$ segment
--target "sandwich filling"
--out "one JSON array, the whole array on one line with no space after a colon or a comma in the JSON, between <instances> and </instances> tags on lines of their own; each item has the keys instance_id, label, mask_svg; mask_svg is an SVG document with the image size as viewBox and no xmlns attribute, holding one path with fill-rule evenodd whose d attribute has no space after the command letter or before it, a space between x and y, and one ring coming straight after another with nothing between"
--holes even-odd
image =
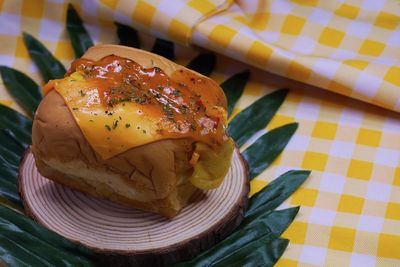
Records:
<instances>
[{"instance_id":1,"label":"sandwich filling","mask_svg":"<svg viewBox=\"0 0 400 267\"><path fill-rule=\"evenodd\" d=\"M212 81L207 78L197 75L186 69L178 69L169 76L158 67L144 68L132 60L113 55L109 55L97 61L82 58L74 62L65 78L51 81L43 88L44 94L54 89L62 96L82 132L90 145L104 159L108 159L130 149L160 140L186 138L194 141L194 151L190 162L193 166L193 174L189 180L197 187L206 189L217 187L222 181L229 167L234 146L233 142L225 133L227 119L226 104L226 99L221 89Z\"/></svg>"}]
</instances>

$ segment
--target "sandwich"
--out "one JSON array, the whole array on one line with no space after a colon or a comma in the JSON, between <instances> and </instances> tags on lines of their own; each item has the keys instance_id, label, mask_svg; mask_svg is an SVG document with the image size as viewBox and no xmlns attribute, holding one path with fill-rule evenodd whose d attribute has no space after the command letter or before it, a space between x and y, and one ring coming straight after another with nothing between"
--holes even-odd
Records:
<instances>
[{"instance_id":1,"label":"sandwich","mask_svg":"<svg viewBox=\"0 0 400 267\"><path fill-rule=\"evenodd\" d=\"M171 218L187 205L192 195L198 190L207 190L216 188L221 184L229 169L234 148L234 142L226 135L227 113L227 101L222 89L211 79L159 56L142 50L115 45L99 45L91 48L79 59L73 62L64 78L50 81L43 87L44 98L37 109L33 122L31 150L34 156L37 168L41 175L58 183L93 196L106 199Z\"/></svg>"}]
</instances>

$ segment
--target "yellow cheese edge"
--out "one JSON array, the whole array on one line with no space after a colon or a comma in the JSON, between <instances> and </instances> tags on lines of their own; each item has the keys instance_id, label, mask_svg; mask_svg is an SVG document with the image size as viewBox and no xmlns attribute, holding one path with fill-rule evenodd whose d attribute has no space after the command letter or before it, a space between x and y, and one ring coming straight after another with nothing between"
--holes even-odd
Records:
<instances>
[{"instance_id":1,"label":"yellow cheese edge","mask_svg":"<svg viewBox=\"0 0 400 267\"><path fill-rule=\"evenodd\" d=\"M104 159L110 158L131 148L143 145L152 142L166 138L156 131L154 118L147 116L141 112L141 105L136 103L129 102L117 105L110 109L106 114L106 110L100 101L100 97L97 88L86 81L79 73L75 72L68 77L57 81L55 85L55 89L63 98L85 137L97 153Z\"/></svg>"}]
</instances>

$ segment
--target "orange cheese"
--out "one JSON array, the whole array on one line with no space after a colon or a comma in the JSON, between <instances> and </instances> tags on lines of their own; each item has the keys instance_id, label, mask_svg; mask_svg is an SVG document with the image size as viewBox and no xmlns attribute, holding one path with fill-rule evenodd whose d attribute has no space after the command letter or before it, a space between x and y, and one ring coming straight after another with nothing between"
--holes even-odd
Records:
<instances>
[{"instance_id":1,"label":"orange cheese","mask_svg":"<svg viewBox=\"0 0 400 267\"><path fill-rule=\"evenodd\" d=\"M52 81L45 87L47 92L53 88L63 97L74 118L88 141L96 152L106 159L132 148L163 139L188 138L213 146L218 146L226 142L229 138L225 135L226 117L226 99L221 89L213 82L207 78L197 75L186 69L178 69L169 77L160 69L156 67L145 69L133 61L117 56L111 55L97 61L82 59L76 61L64 79Z\"/></svg>"}]
</instances>

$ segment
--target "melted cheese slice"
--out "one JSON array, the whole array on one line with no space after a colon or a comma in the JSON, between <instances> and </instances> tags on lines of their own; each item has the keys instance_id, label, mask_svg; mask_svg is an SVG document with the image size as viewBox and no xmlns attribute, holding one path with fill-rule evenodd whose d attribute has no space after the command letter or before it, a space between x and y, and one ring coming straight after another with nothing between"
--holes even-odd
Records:
<instances>
[{"instance_id":1,"label":"melted cheese slice","mask_svg":"<svg viewBox=\"0 0 400 267\"><path fill-rule=\"evenodd\" d=\"M55 87L56 91L62 95L74 117L76 121L86 138L98 154L99 153L105 160L130 148L163 139L165 137L159 134L153 126L158 122L154 120L154 116L146 116L142 110L142 105L130 102L118 105L111 110L106 110L100 99L99 92L94 84L90 83L77 73L73 73L72 75L62 80L56 82Z\"/></svg>"},{"instance_id":2,"label":"melted cheese slice","mask_svg":"<svg viewBox=\"0 0 400 267\"><path fill-rule=\"evenodd\" d=\"M143 145L152 142L164 139L170 139L187 137L206 143L210 138L201 134L197 131L182 131L176 132L172 131L166 132L160 131L160 126L165 129L169 127L167 122L162 119L164 115L160 110L151 105L144 105L131 102L119 103L111 108L105 107L100 98L98 87L93 81L87 80L78 72L74 72L69 76L63 79L54 81L54 88L63 98L84 135L93 148L103 159L107 159L131 148ZM221 107L215 105L212 109L214 113L218 113L218 117L222 118L226 117L226 111Z\"/></svg>"}]
</instances>

